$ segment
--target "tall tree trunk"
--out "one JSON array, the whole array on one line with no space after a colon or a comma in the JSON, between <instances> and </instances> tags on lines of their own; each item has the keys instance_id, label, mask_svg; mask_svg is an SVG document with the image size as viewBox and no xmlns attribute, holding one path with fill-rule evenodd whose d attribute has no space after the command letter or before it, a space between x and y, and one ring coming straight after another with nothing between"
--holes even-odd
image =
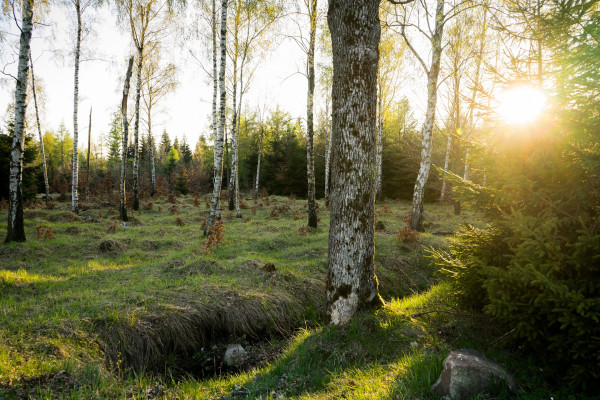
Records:
<instances>
[{"instance_id":1,"label":"tall tree trunk","mask_svg":"<svg viewBox=\"0 0 600 400\"><path fill-rule=\"evenodd\" d=\"M431 41L432 49L432 54L431 65L428 71L428 83L427 87L428 91L426 116L423 128L421 156L420 166L418 176L414 187L410 225L411 229L424 232L423 221L424 211L423 207L425 187L428 179L431 164L432 142L436 108L437 98L438 81L442 51L442 40L444 24L444 0L437 0L435 28Z\"/></svg>"},{"instance_id":2,"label":"tall tree trunk","mask_svg":"<svg viewBox=\"0 0 600 400\"><path fill-rule=\"evenodd\" d=\"M40 144L40 148L42 164L44 181L44 185L46 197L46 205L50 204L50 193L49 188L47 166L43 139L40 122L39 115L36 92L34 72L33 68L33 64L31 56L31 53L29 53L30 66L31 70L32 86L32 90L34 102L36 118L37 125Z\"/></svg>"},{"instance_id":3,"label":"tall tree trunk","mask_svg":"<svg viewBox=\"0 0 600 400\"><path fill-rule=\"evenodd\" d=\"M9 205L6 243L11 242L22 242L26 240L24 229L22 193L22 176L25 133L24 135L26 104L27 84L33 13L33 0L23 2L23 6L19 53L18 70L15 94L15 120L10 163L9 190Z\"/></svg>"},{"instance_id":4,"label":"tall tree trunk","mask_svg":"<svg viewBox=\"0 0 600 400\"><path fill-rule=\"evenodd\" d=\"M223 140L225 132L225 111L226 99L225 80L226 58L227 8L228 4L228 0L222 0L221 19L221 30L220 47L221 53L220 60L219 83L220 88L219 123L217 137L214 146L214 158L213 191L210 204L210 208L204 233L205 236L208 236L210 232L209 228L214 222L218 213L220 192L221 188L223 167Z\"/></svg>"},{"instance_id":5,"label":"tall tree trunk","mask_svg":"<svg viewBox=\"0 0 600 400\"><path fill-rule=\"evenodd\" d=\"M379 54L378 48L380 39L379 0L329 0L328 22L331 34L333 57L333 71L332 174L331 218L328 250L327 311L332 323L336 325L346 324L359 309L382 305L383 301L378 293L378 285L374 270L374 170L376 123L377 77Z\"/></svg>"},{"instance_id":6,"label":"tall tree trunk","mask_svg":"<svg viewBox=\"0 0 600 400\"><path fill-rule=\"evenodd\" d=\"M448 133L444 165L444 171L448 171L449 166L450 156L452 145L452 135ZM444 177L442 180L442 185L439 202L443 204L445 202L447 186L447 181Z\"/></svg>"},{"instance_id":7,"label":"tall tree trunk","mask_svg":"<svg viewBox=\"0 0 600 400\"><path fill-rule=\"evenodd\" d=\"M261 120L260 136L259 139L259 144L257 162L257 167L255 184L254 191L254 199L256 200L258 199L259 191L260 165L261 163L262 146L264 131L263 133L264 128Z\"/></svg>"},{"instance_id":8,"label":"tall tree trunk","mask_svg":"<svg viewBox=\"0 0 600 400\"><path fill-rule=\"evenodd\" d=\"M87 158L86 173L86 177L85 192L86 202L89 202L89 179L90 161L91 139L92 116L92 107L90 107L89 123L88 132L88 141Z\"/></svg>"},{"instance_id":9,"label":"tall tree trunk","mask_svg":"<svg viewBox=\"0 0 600 400\"><path fill-rule=\"evenodd\" d=\"M329 188L330 174L331 147L331 124L329 119L331 114L329 108L329 101L326 101L326 110L327 122L326 142L325 165L325 174L324 181L325 179L324 189L325 205L329 208L330 198Z\"/></svg>"},{"instance_id":10,"label":"tall tree trunk","mask_svg":"<svg viewBox=\"0 0 600 400\"><path fill-rule=\"evenodd\" d=\"M134 59L132 55L129 60L128 67L124 83L124 88L121 107L121 114L123 127L122 148L121 166L120 175L120 184L119 188L120 192L120 214L121 220L125 222L128 221L126 206L126 177L127 155L128 133L127 104L130 84L130 80L132 73L132 68Z\"/></svg>"},{"instance_id":11,"label":"tall tree trunk","mask_svg":"<svg viewBox=\"0 0 600 400\"><path fill-rule=\"evenodd\" d=\"M216 41L217 39L216 16L216 0L212 0L212 47L213 69L213 89L212 112L212 120L213 142L216 143L217 137L217 105L218 86L218 82L217 51L217 45Z\"/></svg>"},{"instance_id":12,"label":"tall tree trunk","mask_svg":"<svg viewBox=\"0 0 600 400\"><path fill-rule=\"evenodd\" d=\"M232 117L231 132L232 152L228 188L228 210L233 211L235 207L234 199L235 197L235 183L237 151L237 139L236 135L237 117L237 89L238 83L237 76L237 64L239 52L239 43L238 39L239 25L239 17L241 10L241 1L236 1L236 15L234 24L233 39L234 40L233 47L233 81L232 104Z\"/></svg>"},{"instance_id":13,"label":"tall tree trunk","mask_svg":"<svg viewBox=\"0 0 600 400\"><path fill-rule=\"evenodd\" d=\"M142 82L141 74L143 63L143 45L138 48L137 73L136 93L135 110L134 135L134 142L133 144L134 148L133 171L133 210L139 210L139 131L140 109L141 88Z\"/></svg>"},{"instance_id":14,"label":"tall tree trunk","mask_svg":"<svg viewBox=\"0 0 600 400\"><path fill-rule=\"evenodd\" d=\"M477 93L479 86L480 72L486 38L487 24L487 18L488 8L484 6L483 9L484 16L483 14L482 30L479 39L479 47L476 64L475 75L473 82L473 87L469 110L469 122L467 134L465 139L466 143L463 179L468 180L470 172L470 145L469 141L472 133L474 130L474 112Z\"/></svg>"},{"instance_id":15,"label":"tall tree trunk","mask_svg":"<svg viewBox=\"0 0 600 400\"><path fill-rule=\"evenodd\" d=\"M315 77L315 70L314 66L315 60L315 43L317 19L317 0L311 0L308 2L309 10L308 8L310 25L309 44L307 58L307 73L308 81L307 104L307 171L308 189L307 193L308 213L308 226L311 228L317 228L318 219L317 215L315 199L314 151L314 99Z\"/></svg>"},{"instance_id":16,"label":"tall tree trunk","mask_svg":"<svg viewBox=\"0 0 600 400\"><path fill-rule=\"evenodd\" d=\"M237 147L236 145L235 179L234 183L235 191L235 200L236 218L242 218L242 215L239 202L239 158L238 154L241 118L242 105L243 95L243 69L245 56L244 56L241 64L240 73L240 95L238 112L237 119L236 135L236 139Z\"/></svg>"},{"instance_id":17,"label":"tall tree trunk","mask_svg":"<svg viewBox=\"0 0 600 400\"><path fill-rule=\"evenodd\" d=\"M148 108L148 130L149 150L149 154L151 170L151 194L150 192L151 197L154 197L156 190L156 181L155 164L154 155L153 138L151 128L151 103Z\"/></svg>"},{"instance_id":18,"label":"tall tree trunk","mask_svg":"<svg viewBox=\"0 0 600 400\"><path fill-rule=\"evenodd\" d=\"M72 178L72 200L71 211L78 214L78 100L79 66L81 39L82 30L81 13L80 0L75 0L76 13L77 17L77 31L75 51L75 61L74 84L74 104L73 121L74 125L73 142Z\"/></svg>"},{"instance_id":19,"label":"tall tree trunk","mask_svg":"<svg viewBox=\"0 0 600 400\"><path fill-rule=\"evenodd\" d=\"M382 194L382 165L383 133L383 128L382 109L383 103L382 88L381 83L378 83L378 92L379 92L377 105L377 132L376 161L376 188L375 192L378 199L381 200Z\"/></svg>"}]
</instances>

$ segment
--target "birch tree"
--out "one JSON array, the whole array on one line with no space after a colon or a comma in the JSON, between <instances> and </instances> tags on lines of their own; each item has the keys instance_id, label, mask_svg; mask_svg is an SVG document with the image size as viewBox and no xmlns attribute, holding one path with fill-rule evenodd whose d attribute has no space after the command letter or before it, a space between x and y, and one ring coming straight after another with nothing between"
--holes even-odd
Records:
<instances>
[{"instance_id":1,"label":"birch tree","mask_svg":"<svg viewBox=\"0 0 600 400\"><path fill-rule=\"evenodd\" d=\"M314 163L314 101L315 79L315 47L317 23L317 0L305 0L305 5L308 13L310 26L309 35L309 42L307 54L307 79L308 83L307 98L307 170L308 190L307 194L308 212L308 226L316 229L318 220L317 216L315 200L315 186Z\"/></svg>"},{"instance_id":2,"label":"birch tree","mask_svg":"<svg viewBox=\"0 0 600 400\"><path fill-rule=\"evenodd\" d=\"M40 150L42 165L44 184L45 194L46 198L45 200L47 206L50 202L50 193L48 179L48 174L46 158L43 138L41 129L38 106L36 88L35 78L33 66L33 62L30 52L29 57L30 64L32 83L32 91L34 102L36 121L38 131L40 146Z\"/></svg>"},{"instance_id":3,"label":"birch tree","mask_svg":"<svg viewBox=\"0 0 600 400\"><path fill-rule=\"evenodd\" d=\"M417 15L417 21L410 20L410 11L403 7L400 19L396 13L396 26L399 26L401 35L404 39L407 46L411 51L425 72L427 79L427 100L425 120L422 130L422 137L421 158L418 175L414 186L410 222L411 230L424 231L423 223L424 211L424 193L431 166L432 144L438 93L438 84L443 46L444 27L447 22L463 10L464 1L453 5L448 12L444 12L445 0L436 0L433 21L430 21L430 12L427 8L428 4L424 1L420 3L425 7L423 21ZM407 28L416 31L429 43L431 58L427 63L419 52L407 33ZM400 4L408 2L389 0L391 3ZM427 28L421 27L424 22Z\"/></svg>"},{"instance_id":4,"label":"birch tree","mask_svg":"<svg viewBox=\"0 0 600 400\"><path fill-rule=\"evenodd\" d=\"M139 137L140 115L140 108L142 81L142 71L144 63L146 46L153 40L157 40L157 36L161 34L165 28L168 7L166 1L162 2L159 0L124 0L119 5L121 13L125 15L128 21L133 43L136 49L137 54L136 77L136 87L133 148L134 146L133 169L133 210L139 210Z\"/></svg>"},{"instance_id":5,"label":"birch tree","mask_svg":"<svg viewBox=\"0 0 600 400\"><path fill-rule=\"evenodd\" d=\"M328 19L332 42L334 71L332 97L332 189L330 231L328 248L327 309L331 322L336 325L346 324L359 309L381 305L383 301L378 293L378 285L374 270L374 173L377 85L380 31L379 16L379 0L329 0Z\"/></svg>"},{"instance_id":6,"label":"birch tree","mask_svg":"<svg viewBox=\"0 0 600 400\"><path fill-rule=\"evenodd\" d=\"M23 159L25 135L24 129L25 125L26 103L27 84L29 65L30 45L33 23L33 0L22 1L22 15L21 19L19 53L15 97L15 122L11 153L9 177L9 203L7 233L5 242L22 242L26 240L23 217L22 175L23 169Z\"/></svg>"},{"instance_id":7,"label":"birch tree","mask_svg":"<svg viewBox=\"0 0 600 400\"><path fill-rule=\"evenodd\" d=\"M88 130L88 140L87 159L86 172L85 193L86 201L89 201L89 182L90 162L91 140L92 118L92 107L90 107L89 121Z\"/></svg>"},{"instance_id":8,"label":"birch tree","mask_svg":"<svg viewBox=\"0 0 600 400\"><path fill-rule=\"evenodd\" d=\"M121 105L121 119L123 128L122 139L121 167L120 174L120 183L119 187L120 193L120 216L122 221L124 222L128 221L126 206L126 172L127 156L128 132L129 122L127 116L127 107L130 84L131 77L134 58L133 56L129 59L127 72L125 76L123 95Z\"/></svg>"},{"instance_id":9,"label":"birch tree","mask_svg":"<svg viewBox=\"0 0 600 400\"><path fill-rule=\"evenodd\" d=\"M74 0L77 22L77 29L74 56L75 56L74 71L74 100L73 123L74 128L73 135L72 171L72 198L71 211L78 214L78 114L79 92L79 67L81 46L82 34L82 9L80 0Z\"/></svg>"},{"instance_id":10,"label":"birch tree","mask_svg":"<svg viewBox=\"0 0 600 400\"><path fill-rule=\"evenodd\" d=\"M219 200L221 188L223 167L223 142L225 126L225 116L226 94L225 85L226 53L227 17L228 0L222 0L221 8L220 47L221 54L220 57L219 83L220 91L219 118L218 133L214 145L213 190L210 204L210 208L204 233L206 237L210 233L209 229L215 221L219 208Z\"/></svg>"},{"instance_id":11,"label":"birch tree","mask_svg":"<svg viewBox=\"0 0 600 400\"><path fill-rule=\"evenodd\" d=\"M143 66L142 73L142 98L146 125L149 144L149 152L151 175L151 196L153 197L156 192L156 173L154 149L154 141L152 131L152 122L154 118L161 110L158 106L165 98L170 93L177 87L178 83L176 76L178 71L176 65L171 63L164 65L161 62L161 46L159 41L153 41L147 48L147 52L146 61Z\"/></svg>"}]
</instances>

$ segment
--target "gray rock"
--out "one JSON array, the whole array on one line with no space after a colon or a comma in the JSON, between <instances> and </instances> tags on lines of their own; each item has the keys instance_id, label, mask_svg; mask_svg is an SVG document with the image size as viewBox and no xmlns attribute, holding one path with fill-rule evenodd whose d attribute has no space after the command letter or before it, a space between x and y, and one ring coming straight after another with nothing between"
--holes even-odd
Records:
<instances>
[{"instance_id":1,"label":"gray rock","mask_svg":"<svg viewBox=\"0 0 600 400\"><path fill-rule=\"evenodd\" d=\"M243 347L239 344L228 344L224 357L224 361L227 366L234 366L238 365L246 354L246 352Z\"/></svg>"},{"instance_id":2,"label":"gray rock","mask_svg":"<svg viewBox=\"0 0 600 400\"><path fill-rule=\"evenodd\" d=\"M448 397L452 399L468 399L479 394L490 395L497 395L504 387L510 392L517 394L516 384L514 379L509 372L491 360L485 357L475 350L469 349L459 349L451 352L444 361L443 366L443 370L437 381L432 387L433 393L440 396Z\"/></svg>"}]
</instances>

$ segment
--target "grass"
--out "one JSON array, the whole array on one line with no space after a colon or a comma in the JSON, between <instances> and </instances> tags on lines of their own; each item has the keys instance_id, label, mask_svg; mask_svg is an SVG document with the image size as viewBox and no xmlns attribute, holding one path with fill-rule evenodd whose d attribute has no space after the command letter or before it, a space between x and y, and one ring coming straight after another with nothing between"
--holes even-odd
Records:
<instances>
[{"instance_id":1,"label":"grass","mask_svg":"<svg viewBox=\"0 0 600 400\"><path fill-rule=\"evenodd\" d=\"M513 357L527 352L488 345L503 333L484 318L456 311L446 287L434 277L435 268L423 257L424 247L442 247L447 237L429 233L421 234L414 243L401 243L396 237L410 206L404 202L389 202L377 207L377 218L385 228L376 232L376 271L386 306L374 314L360 314L347 327L337 328L322 324L329 213L320 201L319 228L304 235L300 229L306 225L305 201L274 197L258 201L255 214L244 208L244 219L231 218L225 209L224 241L207 253L203 250L202 223L207 211L203 201L196 207L191 196L178 198L178 215L170 214L171 205L163 198L154 201L154 207L134 214L134 220L110 233L116 206L98 200L78 218L71 214L65 202L55 210L33 209L25 211L26 244L0 244L0 398L248 398L296 398L300 399L345 398L431 399L430 387L440 373L442 359L453 347L475 347L527 378L517 377L524 398L548 398L554 387L547 384L546 377L533 368L534 361L517 362ZM427 206L428 232L454 232L460 223L479 223L469 211L456 218L448 206ZM242 343L252 355L244 370L228 369L220 364L226 343ZM51 227L55 238L35 239L35 226ZM280 208L275 218L270 214L274 207ZM298 208L301 219L292 218ZM271 262L276 270L263 268ZM175 224L178 217L186 224ZM0 237L7 233L0 227Z\"/></svg>"}]
</instances>

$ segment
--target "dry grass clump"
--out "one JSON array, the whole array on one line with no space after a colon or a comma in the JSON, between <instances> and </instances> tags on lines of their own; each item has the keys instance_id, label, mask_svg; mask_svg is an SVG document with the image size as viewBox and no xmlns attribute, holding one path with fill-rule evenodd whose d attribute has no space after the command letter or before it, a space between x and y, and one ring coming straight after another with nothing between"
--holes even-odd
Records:
<instances>
[{"instance_id":1,"label":"dry grass clump","mask_svg":"<svg viewBox=\"0 0 600 400\"><path fill-rule=\"evenodd\" d=\"M175 221L175 225L178 226L184 226L186 225L185 221L184 221L179 217L177 217Z\"/></svg>"},{"instance_id":2,"label":"dry grass clump","mask_svg":"<svg viewBox=\"0 0 600 400\"><path fill-rule=\"evenodd\" d=\"M182 214L180 212L175 205L173 205L170 210L171 215L178 215L178 216Z\"/></svg>"},{"instance_id":3,"label":"dry grass clump","mask_svg":"<svg viewBox=\"0 0 600 400\"><path fill-rule=\"evenodd\" d=\"M54 238L54 235L51 227L44 227L43 225L39 225L34 227L36 232L36 239L39 240L43 238L47 238L51 239Z\"/></svg>"},{"instance_id":4,"label":"dry grass clump","mask_svg":"<svg viewBox=\"0 0 600 400\"><path fill-rule=\"evenodd\" d=\"M208 253L223 240L224 222L221 220L215 220L212 226L209 227L209 234L207 239L202 249L206 253Z\"/></svg>"},{"instance_id":5,"label":"dry grass clump","mask_svg":"<svg viewBox=\"0 0 600 400\"><path fill-rule=\"evenodd\" d=\"M168 197L168 203L173 204L178 204L178 201L175 195L173 194L169 194Z\"/></svg>"},{"instance_id":6,"label":"dry grass clump","mask_svg":"<svg viewBox=\"0 0 600 400\"><path fill-rule=\"evenodd\" d=\"M117 228L119 224L120 223L116 220L114 220L112 225L108 228L107 233L111 234L112 233L116 233Z\"/></svg>"},{"instance_id":7,"label":"dry grass clump","mask_svg":"<svg viewBox=\"0 0 600 400\"><path fill-rule=\"evenodd\" d=\"M200 206L200 201L199 197L196 196L195 198L194 196L194 200L193 205L196 207Z\"/></svg>"},{"instance_id":8,"label":"dry grass clump","mask_svg":"<svg viewBox=\"0 0 600 400\"><path fill-rule=\"evenodd\" d=\"M303 226L299 228L298 233L301 236L307 236L307 234L308 232L306 227L304 226Z\"/></svg>"},{"instance_id":9,"label":"dry grass clump","mask_svg":"<svg viewBox=\"0 0 600 400\"><path fill-rule=\"evenodd\" d=\"M206 229L207 218L203 217L201 219L201 228L200 226L201 231L204 231L205 227Z\"/></svg>"},{"instance_id":10,"label":"dry grass clump","mask_svg":"<svg viewBox=\"0 0 600 400\"><path fill-rule=\"evenodd\" d=\"M158 212L161 213L162 211L162 206L159 205L158 208Z\"/></svg>"},{"instance_id":11,"label":"dry grass clump","mask_svg":"<svg viewBox=\"0 0 600 400\"><path fill-rule=\"evenodd\" d=\"M247 217L244 221L246 223L250 222L251 221L251 217Z\"/></svg>"},{"instance_id":12,"label":"dry grass clump","mask_svg":"<svg viewBox=\"0 0 600 400\"><path fill-rule=\"evenodd\" d=\"M387 204L383 206L383 212L389 214L393 214L393 213L389 205L388 206Z\"/></svg>"},{"instance_id":13,"label":"dry grass clump","mask_svg":"<svg viewBox=\"0 0 600 400\"><path fill-rule=\"evenodd\" d=\"M152 202L147 202L149 203L145 203L143 207L144 210L149 210L153 209L154 205L154 203Z\"/></svg>"},{"instance_id":14,"label":"dry grass clump","mask_svg":"<svg viewBox=\"0 0 600 400\"><path fill-rule=\"evenodd\" d=\"M298 208L296 208L294 212L293 219L295 220L299 220L301 218L300 215Z\"/></svg>"},{"instance_id":15,"label":"dry grass clump","mask_svg":"<svg viewBox=\"0 0 600 400\"><path fill-rule=\"evenodd\" d=\"M118 252L122 250L123 249L120 243L115 240L111 239L106 239L101 242L99 246L99 250L103 253L112 252Z\"/></svg>"},{"instance_id":16,"label":"dry grass clump","mask_svg":"<svg viewBox=\"0 0 600 400\"><path fill-rule=\"evenodd\" d=\"M247 203L243 200L242 201L241 199L239 204L241 209L247 209L249 208Z\"/></svg>"},{"instance_id":17,"label":"dry grass clump","mask_svg":"<svg viewBox=\"0 0 600 400\"><path fill-rule=\"evenodd\" d=\"M99 211L96 218L99 220L103 219L104 218L104 214L100 211Z\"/></svg>"},{"instance_id":18,"label":"dry grass clump","mask_svg":"<svg viewBox=\"0 0 600 400\"><path fill-rule=\"evenodd\" d=\"M109 208L108 213L108 214L112 215L116 215L117 213L117 211L113 208Z\"/></svg>"},{"instance_id":19,"label":"dry grass clump","mask_svg":"<svg viewBox=\"0 0 600 400\"><path fill-rule=\"evenodd\" d=\"M252 215L256 215L257 211L257 206L255 205L253 205L251 209Z\"/></svg>"},{"instance_id":20,"label":"dry grass clump","mask_svg":"<svg viewBox=\"0 0 600 400\"><path fill-rule=\"evenodd\" d=\"M275 207L271 210L270 215L270 217L277 217L278 215L278 211L277 207Z\"/></svg>"},{"instance_id":21,"label":"dry grass clump","mask_svg":"<svg viewBox=\"0 0 600 400\"><path fill-rule=\"evenodd\" d=\"M396 235L397 240L401 241L404 243L411 243L415 242L418 238L419 236L419 232L414 230L413 230L407 225L402 228Z\"/></svg>"}]
</instances>

